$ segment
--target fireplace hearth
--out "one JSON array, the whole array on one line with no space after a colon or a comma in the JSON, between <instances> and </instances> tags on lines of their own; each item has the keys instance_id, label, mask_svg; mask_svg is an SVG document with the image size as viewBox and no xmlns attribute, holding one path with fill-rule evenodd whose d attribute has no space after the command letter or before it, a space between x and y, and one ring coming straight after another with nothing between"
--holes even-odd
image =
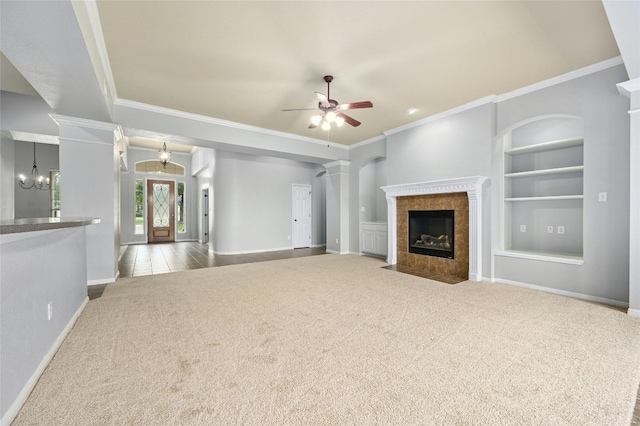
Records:
<instances>
[{"instance_id":1,"label":"fireplace hearth","mask_svg":"<svg viewBox=\"0 0 640 426\"><path fill-rule=\"evenodd\" d=\"M454 222L454 210L435 210L417 211L409 210L408 215L408 249L409 253L454 259Z\"/></svg>"}]
</instances>

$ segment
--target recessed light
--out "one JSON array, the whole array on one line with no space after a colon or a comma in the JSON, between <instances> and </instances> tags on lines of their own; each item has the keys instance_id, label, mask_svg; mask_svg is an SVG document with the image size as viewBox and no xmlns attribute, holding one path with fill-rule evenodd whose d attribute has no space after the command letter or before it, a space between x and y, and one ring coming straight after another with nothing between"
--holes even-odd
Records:
<instances>
[{"instance_id":1,"label":"recessed light","mask_svg":"<svg viewBox=\"0 0 640 426\"><path fill-rule=\"evenodd\" d=\"M406 111L407 114L413 114L418 110L415 108L408 108Z\"/></svg>"}]
</instances>

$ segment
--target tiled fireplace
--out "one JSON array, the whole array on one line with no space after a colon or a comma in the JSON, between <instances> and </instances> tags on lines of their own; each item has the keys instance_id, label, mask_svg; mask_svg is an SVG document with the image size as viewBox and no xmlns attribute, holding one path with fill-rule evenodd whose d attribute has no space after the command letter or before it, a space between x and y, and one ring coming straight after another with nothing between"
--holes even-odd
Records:
<instances>
[{"instance_id":1,"label":"tiled fireplace","mask_svg":"<svg viewBox=\"0 0 640 426\"><path fill-rule=\"evenodd\" d=\"M477 281L481 280L482 217L481 219L482 186L487 177L462 178L398 185L386 186L381 189L385 190L388 206L388 254L387 263ZM453 248L453 256L442 257L410 252L409 245L417 243L427 245L446 240L444 235L422 235L422 241L409 241L409 211L416 212L436 212L453 211L454 225L453 236L446 236L447 240L455 241Z\"/></svg>"}]
</instances>

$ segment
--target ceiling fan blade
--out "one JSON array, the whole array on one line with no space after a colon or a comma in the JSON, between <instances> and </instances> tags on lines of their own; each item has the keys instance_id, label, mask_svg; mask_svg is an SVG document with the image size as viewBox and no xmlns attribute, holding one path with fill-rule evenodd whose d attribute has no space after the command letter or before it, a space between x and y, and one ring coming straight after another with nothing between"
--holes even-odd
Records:
<instances>
[{"instance_id":1,"label":"ceiling fan blade","mask_svg":"<svg viewBox=\"0 0 640 426\"><path fill-rule=\"evenodd\" d=\"M337 116L342 118L349 124L355 127L359 126L361 123L353 118L341 112L337 112L336 115Z\"/></svg>"},{"instance_id":2,"label":"ceiling fan blade","mask_svg":"<svg viewBox=\"0 0 640 426\"><path fill-rule=\"evenodd\" d=\"M315 92L316 95L320 103L325 107L331 107L331 105L328 99L324 94L317 92Z\"/></svg>"},{"instance_id":3,"label":"ceiling fan blade","mask_svg":"<svg viewBox=\"0 0 640 426\"><path fill-rule=\"evenodd\" d=\"M291 111L302 111L313 110L317 110L317 108L297 108L295 109L282 109L280 110L284 112Z\"/></svg>"},{"instance_id":4,"label":"ceiling fan blade","mask_svg":"<svg viewBox=\"0 0 640 426\"><path fill-rule=\"evenodd\" d=\"M369 101L363 101L361 102L356 102L352 103L342 104L337 107L337 109L343 110L356 109L365 108L369 108L373 107L373 104Z\"/></svg>"}]
</instances>

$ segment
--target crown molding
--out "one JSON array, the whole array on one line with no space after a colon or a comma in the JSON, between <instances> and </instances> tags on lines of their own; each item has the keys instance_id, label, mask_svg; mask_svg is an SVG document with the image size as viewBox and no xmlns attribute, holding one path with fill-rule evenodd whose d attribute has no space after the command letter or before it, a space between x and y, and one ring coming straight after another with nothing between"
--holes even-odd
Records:
<instances>
[{"instance_id":1,"label":"crown molding","mask_svg":"<svg viewBox=\"0 0 640 426\"><path fill-rule=\"evenodd\" d=\"M113 119L114 101L117 97L116 86L111 67L105 41L96 0L85 0L83 1L73 1L72 5L82 31L84 39L98 77L102 79L100 86L104 98L111 117Z\"/></svg>"},{"instance_id":2,"label":"crown molding","mask_svg":"<svg viewBox=\"0 0 640 426\"><path fill-rule=\"evenodd\" d=\"M622 58L618 56L613 58L590 65L528 86L500 95L491 95L462 105L402 126L383 132L384 135L387 136L416 127L435 121L487 104L500 102L537 91L546 88L591 74L623 64ZM359 146L363 144L369 143L373 140L367 140L351 146Z\"/></svg>"},{"instance_id":3,"label":"crown molding","mask_svg":"<svg viewBox=\"0 0 640 426\"><path fill-rule=\"evenodd\" d=\"M619 56L590 65L543 81L527 86L515 90L498 96L497 102L500 102L527 94L556 85L562 83L566 82L591 74L623 64L623 59Z\"/></svg>"},{"instance_id":4,"label":"crown molding","mask_svg":"<svg viewBox=\"0 0 640 426\"><path fill-rule=\"evenodd\" d=\"M202 123L248 131L310 143L320 144L324 146L328 145L335 148L348 149L348 146L331 142L323 141L319 139L310 138L290 133L282 132L236 122L211 117L158 106L143 103L119 98L113 103L117 106L135 109L158 114L166 115L187 120L197 121Z\"/></svg>"},{"instance_id":5,"label":"crown molding","mask_svg":"<svg viewBox=\"0 0 640 426\"><path fill-rule=\"evenodd\" d=\"M476 100L442 112L407 124L384 132L382 133L387 136L413 128L451 116L483 105L495 103L498 96L494 95L490 95Z\"/></svg>"},{"instance_id":6,"label":"crown molding","mask_svg":"<svg viewBox=\"0 0 640 426\"><path fill-rule=\"evenodd\" d=\"M52 114L48 114L58 126L63 125L68 125L78 127L88 128L98 130L117 132L122 133L122 129L120 125L112 123L99 121L94 120L62 115Z\"/></svg>"},{"instance_id":7,"label":"crown molding","mask_svg":"<svg viewBox=\"0 0 640 426\"><path fill-rule=\"evenodd\" d=\"M377 142L386 140L386 138L384 134L382 135L376 136L366 140L364 140L355 144L351 145L348 146L349 150L362 147L372 143L376 143Z\"/></svg>"},{"instance_id":8,"label":"crown molding","mask_svg":"<svg viewBox=\"0 0 640 426\"><path fill-rule=\"evenodd\" d=\"M47 144L59 145L59 137L56 135L39 134L27 132L19 131L10 131L9 130L1 132L6 136L16 141L31 142Z\"/></svg>"}]
</instances>

